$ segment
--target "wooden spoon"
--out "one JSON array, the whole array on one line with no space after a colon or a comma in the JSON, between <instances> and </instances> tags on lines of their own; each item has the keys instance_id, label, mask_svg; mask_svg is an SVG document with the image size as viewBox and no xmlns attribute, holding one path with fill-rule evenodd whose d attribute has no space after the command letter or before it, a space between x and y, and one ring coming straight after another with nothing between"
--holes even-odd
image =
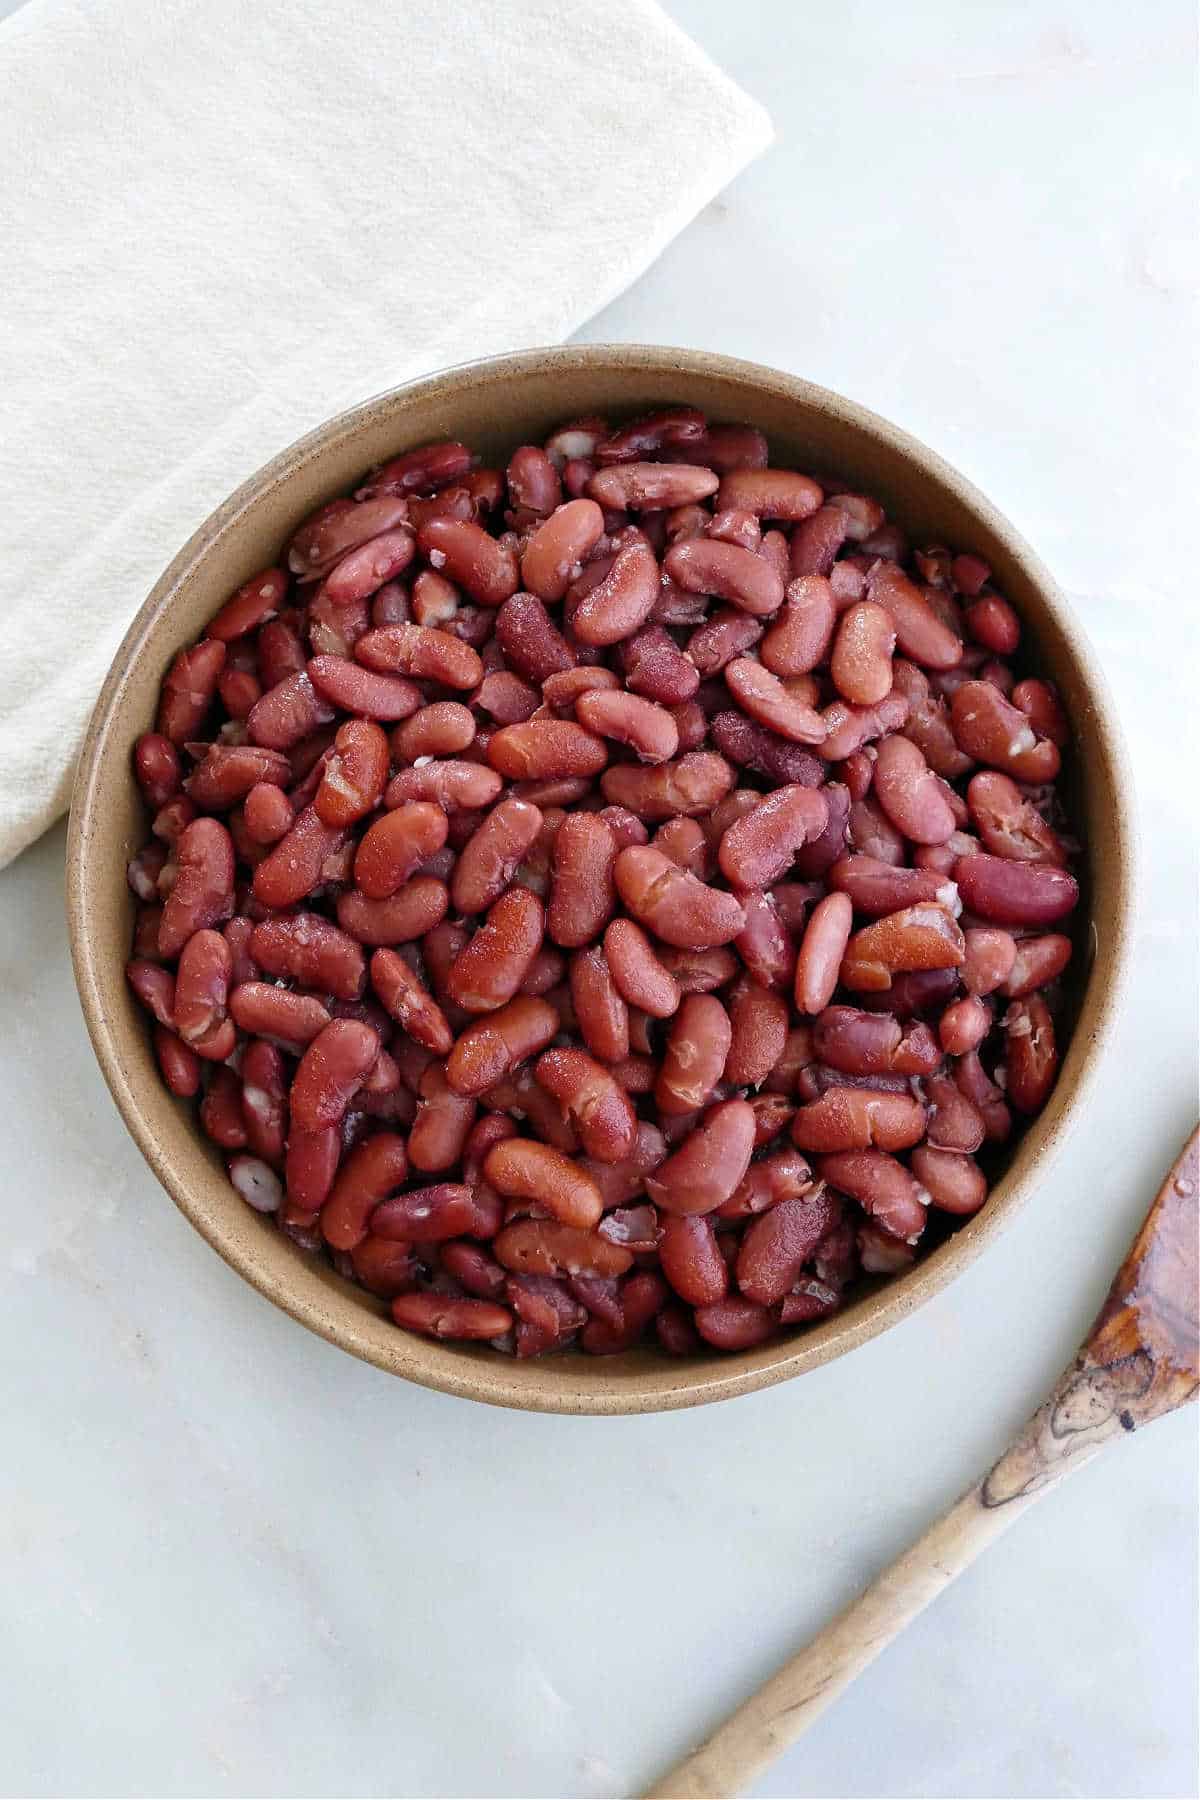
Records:
<instances>
[{"instance_id":1,"label":"wooden spoon","mask_svg":"<svg viewBox=\"0 0 1200 1800\"><path fill-rule=\"evenodd\" d=\"M1200 1384L1200 1320L1198 1316L1198 1131L1172 1167L1076 1359L1043 1404L988 1473L825 1629L728 1718L704 1743L649 1790L645 1800L717 1800L738 1794L824 1711L845 1687L1027 1507L1108 1444L1195 1398Z\"/></svg>"}]
</instances>

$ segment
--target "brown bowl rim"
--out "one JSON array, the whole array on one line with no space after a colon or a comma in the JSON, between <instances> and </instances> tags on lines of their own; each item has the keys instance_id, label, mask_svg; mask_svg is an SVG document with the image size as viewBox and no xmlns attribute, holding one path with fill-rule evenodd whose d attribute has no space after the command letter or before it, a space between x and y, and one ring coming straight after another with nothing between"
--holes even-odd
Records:
<instances>
[{"instance_id":1,"label":"brown bowl rim","mask_svg":"<svg viewBox=\"0 0 1200 1800\"><path fill-rule=\"evenodd\" d=\"M1010 1224L1059 1151L1093 1084L1114 1027L1127 975L1135 906L1136 834L1128 760L1111 694L1096 655L1048 569L1013 526L971 482L912 435L858 403L783 370L711 352L637 343L537 347L448 367L381 393L323 422L262 466L198 527L153 587L121 641L97 700L81 747L72 798L67 845L66 907L73 968L88 1032L107 1085L138 1148L181 1212L229 1266L296 1321L360 1359L435 1390L500 1406L550 1413L619 1415L668 1410L736 1397L797 1376L846 1353L905 1319L965 1270ZM659 1358L621 1379L580 1381L573 1373L580 1359L562 1357L520 1366L498 1355L477 1356L397 1330L383 1338L363 1328L368 1315L347 1285L344 1299L324 1287L309 1297L228 1241L219 1214L181 1181L139 1104L138 1083L121 1048L126 1026L104 1007L98 948L89 929L88 846L100 826L97 811L107 742L142 641L180 584L252 502L288 481L310 458L403 403L478 380L518 380L549 363L565 376L582 369L644 370L649 380L684 372L760 385L803 407L820 409L900 453L981 519L1023 569L1046 603L1094 705L1092 750L1104 771L1116 805L1115 868L1107 872L1116 905L1106 921L1104 969L1092 966L1074 1034L1050 1102L1022 1138L1016 1161L1001 1178L984 1208L925 1260L805 1333L730 1356L674 1361Z\"/></svg>"}]
</instances>

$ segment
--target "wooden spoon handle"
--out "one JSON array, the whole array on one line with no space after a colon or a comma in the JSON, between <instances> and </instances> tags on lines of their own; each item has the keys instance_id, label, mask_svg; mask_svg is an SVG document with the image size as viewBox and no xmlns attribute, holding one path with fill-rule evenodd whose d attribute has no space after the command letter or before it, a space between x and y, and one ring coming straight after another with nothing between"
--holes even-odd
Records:
<instances>
[{"instance_id":1,"label":"wooden spoon handle","mask_svg":"<svg viewBox=\"0 0 1200 1800\"><path fill-rule=\"evenodd\" d=\"M792 1744L905 1627L949 1585L1014 1518L1023 1505L985 1506L981 1483L962 1498L834 1620L727 1719L692 1755L685 1757L648 1791L647 1800L667 1800L667 1796L714 1800L741 1793L757 1774Z\"/></svg>"},{"instance_id":2,"label":"wooden spoon handle","mask_svg":"<svg viewBox=\"0 0 1200 1800\"><path fill-rule=\"evenodd\" d=\"M1197 1136L1194 1132L1166 1180L1075 1362L991 1470L842 1613L722 1724L696 1751L673 1767L647 1794L646 1800L723 1800L738 1793L807 1728L862 1670L1030 1504L1109 1443L1194 1398L1197 1392L1196 1270L1198 1161Z\"/></svg>"}]
</instances>

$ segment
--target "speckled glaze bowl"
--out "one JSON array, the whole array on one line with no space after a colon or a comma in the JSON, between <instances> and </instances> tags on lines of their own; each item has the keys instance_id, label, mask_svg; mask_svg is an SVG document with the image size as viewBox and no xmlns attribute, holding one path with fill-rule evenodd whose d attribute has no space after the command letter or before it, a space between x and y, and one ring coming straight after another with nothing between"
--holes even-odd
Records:
<instances>
[{"instance_id":1,"label":"speckled glaze bowl","mask_svg":"<svg viewBox=\"0 0 1200 1800\"><path fill-rule=\"evenodd\" d=\"M195 533L146 599L115 657L83 745L72 806L68 850L68 908L74 967L86 1021L105 1078L136 1142L162 1184L207 1242L266 1297L306 1327L376 1366L432 1388L499 1405L562 1413L637 1413L722 1400L802 1374L900 1322L981 1254L1028 1198L1088 1095L1092 1076L1115 1020L1132 925L1131 789L1111 702L1088 645L1045 568L1004 518L963 477L898 428L826 390L772 369L707 353L615 344L534 350L447 370L378 397L318 427L249 480ZM675 1360L648 1348L606 1359L571 1353L522 1363L482 1347L425 1340L394 1327L381 1303L296 1247L233 1192L216 1149L200 1134L191 1106L173 1099L160 1080L145 1019L123 982L134 913L124 867L145 836L144 810L131 770L132 745L153 722L160 682L175 652L193 639L235 586L273 559L296 525L321 502L347 489L370 466L431 439L457 438L501 462L515 443L541 440L557 422L588 413L628 416L669 402L701 407L715 420L750 421L769 434L772 463L837 470L849 485L873 493L913 538L980 552L1024 620L1028 656L1061 690L1076 734L1066 789L1087 845L1081 930L1071 1003L1075 1022L1057 1085L981 1211L905 1275L865 1287L845 1309L823 1322L744 1353Z\"/></svg>"}]
</instances>

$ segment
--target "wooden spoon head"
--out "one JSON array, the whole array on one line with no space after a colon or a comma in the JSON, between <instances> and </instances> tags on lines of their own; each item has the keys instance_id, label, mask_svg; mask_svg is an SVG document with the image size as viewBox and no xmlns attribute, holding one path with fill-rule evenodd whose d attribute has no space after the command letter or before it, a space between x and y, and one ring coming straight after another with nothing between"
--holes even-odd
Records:
<instances>
[{"instance_id":1,"label":"wooden spoon head","mask_svg":"<svg viewBox=\"0 0 1200 1800\"><path fill-rule=\"evenodd\" d=\"M1194 1132L1166 1178L1141 1229L1118 1273L1081 1352L1081 1362L1107 1373L1121 1402L1120 1423L1130 1431L1196 1397L1200 1380L1200 1131Z\"/></svg>"}]
</instances>

